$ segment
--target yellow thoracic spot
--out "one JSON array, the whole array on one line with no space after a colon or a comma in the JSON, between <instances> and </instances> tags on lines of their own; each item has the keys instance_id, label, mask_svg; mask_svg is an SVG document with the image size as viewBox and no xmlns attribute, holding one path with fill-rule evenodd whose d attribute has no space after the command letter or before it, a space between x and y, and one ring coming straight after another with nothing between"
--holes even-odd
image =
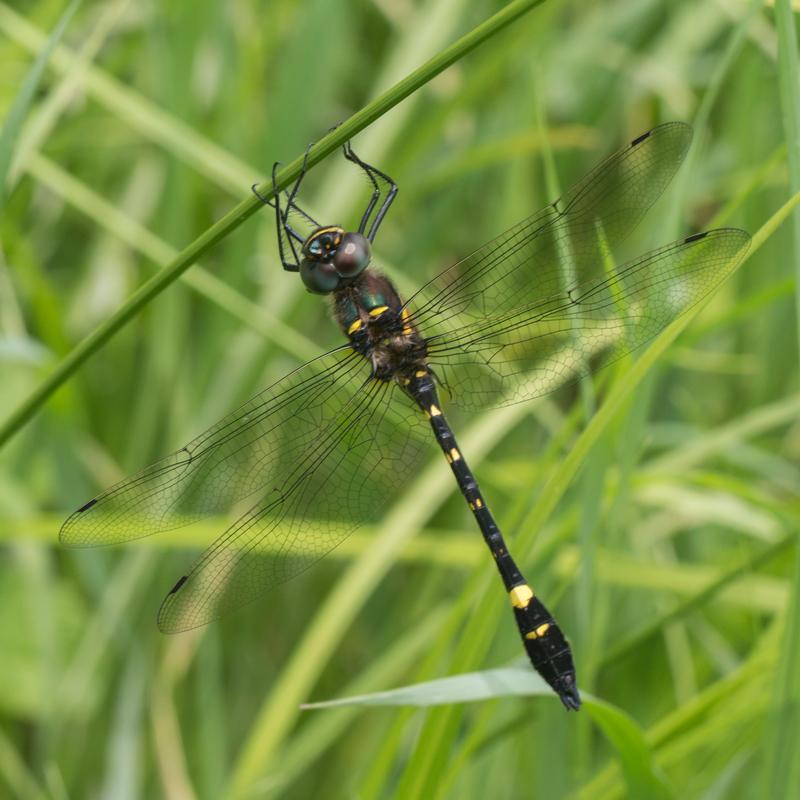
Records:
<instances>
[{"instance_id":1,"label":"yellow thoracic spot","mask_svg":"<svg viewBox=\"0 0 800 800\"><path fill-rule=\"evenodd\" d=\"M427 373L426 372L425 370L419 370L415 372L415 377L420 378L425 377Z\"/></svg>"},{"instance_id":2,"label":"yellow thoracic spot","mask_svg":"<svg viewBox=\"0 0 800 800\"><path fill-rule=\"evenodd\" d=\"M434 404L432 404L429 409L429 413L431 417L441 415L441 412L439 408Z\"/></svg>"},{"instance_id":3,"label":"yellow thoracic spot","mask_svg":"<svg viewBox=\"0 0 800 800\"><path fill-rule=\"evenodd\" d=\"M401 312L401 319L406 320L407 320L409 316L409 312L407 308L404 307Z\"/></svg>"},{"instance_id":4,"label":"yellow thoracic spot","mask_svg":"<svg viewBox=\"0 0 800 800\"><path fill-rule=\"evenodd\" d=\"M542 637L548 631L550 627L550 623L544 623L539 626L533 631L527 633L525 638L532 640Z\"/></svg>"},{"instance_id":5,"label":"yellow thoracic spot","mask_svg":"<svg viewBox=\"0 0 800 800\"><path fill-rule=\"evenodd\" d=\"M361 320L357 318L348 328L346 333L351 334L357 331L361 328L362 324Z\"/></svg>"},{"instance_id":6,"label":"yellow thoracic spot","mask_svg":"<svg viewBox=\"0 0 800 800\"><path fill-rule=\"evenodd\" d=\"M374 308L369 311L369 315L375 317L379 316L389 309L386 305Z\"/></svg>"},{"instance_id":7,"label":"yellow thoracic spot","mask_svg":"<svg viewBox=\"0 0 800 800\"><path fill-rule=\"evenodd\" d=\"M460 460L461 457L459 452L456 448L452 448L450 452L450 456L453 462L456 461Z\"/></svg>"},{"instance_id":8,"label":"yellow thoracic spot","mask_svg":"<svg viewBox=\"0 0 800 800\"><path fill-rule=\"evenodd\" d=\"M511 588L509 594L512 605L517 608L523 609L527 607L534 595L532 590L529 585L524 584Z\"/></svg>"}]
</instances>

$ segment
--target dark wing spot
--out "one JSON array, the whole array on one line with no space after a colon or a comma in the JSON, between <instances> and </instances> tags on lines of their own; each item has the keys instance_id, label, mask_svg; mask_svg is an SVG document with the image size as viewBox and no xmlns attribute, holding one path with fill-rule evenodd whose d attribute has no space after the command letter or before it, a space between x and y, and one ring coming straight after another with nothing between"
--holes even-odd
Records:
<instances>
[{"instance_id":1,"label":"dark wing spot","mask_svg":"<svg viewBox=\"0 0 800 800\"><path fill-rule=\"evenodd\" d=\"M636 138L631 142L631 148L636 146L646 139L652 134L652 129L642 134Z\"/></svg>"},{"instance_id":2,"label":"dark wing spot","mask_svg":"<svg viewBox=\"0 0 800 800\"><path fill-rule=\"evenodd\" d=\"M684 239L684 243L689 243L694 242L700 240L704 238L708 235L708 232L702 232L690 236Z\"/></svg>"},{"instance_id":3,"label":"dark wing spot","mask_svg":"<svg viewBox=\"0 0 800 800\"><path fill-rule=\"evenodd\" d=\"M170 591L169 594L171 595L176 593L183 585L187 580L189 576L185 575L181 577Z\"/></svg>"},{"instance_id":4,"label":"dark wing spot","mask_svg":"<svg viewBox=\"0 0 800 800\"><path fill-rule=\"evenodd\" d=\"M88 502L80 508L74 513L81 513L87 510L97 503L97 498L94 498Z\"/></svg>"}]
</instances>

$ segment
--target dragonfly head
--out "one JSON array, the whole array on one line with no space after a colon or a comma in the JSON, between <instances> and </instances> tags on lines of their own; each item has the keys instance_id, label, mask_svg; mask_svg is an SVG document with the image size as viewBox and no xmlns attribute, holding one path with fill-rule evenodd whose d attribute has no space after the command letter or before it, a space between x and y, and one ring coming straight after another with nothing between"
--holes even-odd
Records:
<instances>
[{"instance_id":1,"label":"dragonfly head","mask_svg":"<svg viewBox=\"0 0 800 800\"><path fill-rule=\"evenodd\" d=\"M300 276L308 291L319 294L327 294L341 288L363 272L370 262L371 256L370 244L366 237L356 232L345 232L342 228L333 226L320 228L312 233L303 244L302 251L303 257L300 264Z\"/></svg>"}]
</instances>

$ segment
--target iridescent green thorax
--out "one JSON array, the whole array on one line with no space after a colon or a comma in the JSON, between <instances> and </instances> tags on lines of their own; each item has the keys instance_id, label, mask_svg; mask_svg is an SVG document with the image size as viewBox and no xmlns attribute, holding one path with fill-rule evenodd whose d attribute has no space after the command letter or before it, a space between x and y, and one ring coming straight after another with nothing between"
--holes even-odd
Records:
<instances>
[{"instance_id":1,"label":"iridescent green thorax","mask_svg":"<svg viewBox=\"0 0 800 800\"><path fill-rule=\"evenodd\" d=\"M415 327L395 288L389 279L371 269L367 269L349 285L335 292L333 310L336 321L355 349L372 362L375 377L382 380L389 380L402 377L424 363L426 352L425 344Z\"/></svg>"},{"instance_id":2,"label":"iridescent green thorax","mask_svg":"<svg viewBox=\"0 0 800 800\"><path fill-rule=\"evenodd\" d=\"M397 292L389 279L371 269L367 269L350 285L337 291L334 295L334 314L339 325L347 336L350 327L356 320L360 319L365 323L369 320L371 312L380 307L386 307L398 314L402 309L402 303Z\"/></svg>"}]
</instances>

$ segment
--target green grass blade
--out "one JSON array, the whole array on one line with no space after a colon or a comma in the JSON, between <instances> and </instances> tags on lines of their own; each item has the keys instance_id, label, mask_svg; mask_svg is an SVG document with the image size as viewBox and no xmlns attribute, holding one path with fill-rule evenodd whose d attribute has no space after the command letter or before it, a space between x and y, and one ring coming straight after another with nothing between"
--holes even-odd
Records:
<instances>
[{"instance_id":1,"label":"green grass blade","mask_svg":"<svg viewBox=\"0 0 800 800\"><path fill-rule=\"evenodd\" d=\"M505 697L541 696L558 702L556 696L539 675L526 667L527 666L502 668L451 676L380 692L306 704L301 707L310 710L327 709L345 706L409 706L422 708L453 704L476 702Z\"/></svg>"},{"instance_id":2,"label":"green grass blade","mask_svg":"<svg viewBox=\"0 0 800 800\"><path fill-rule=\"evenodd\" d=\"M587 712L601 729L616 751L625 780L627 797L637 800L664 800L673 796L655 763L652 751L642 731L632 718L624 712L608 703L590 697L585 704Z\"/></svg>"},{"instance_id":3,"label":"green grass blade","mask_svg":"<svg viewBox=\"0 0 800 800\"><path fill-rule=\"evenodd\" d=\"M419 623L401 634L396 642L349 684L345 691L349 695L351 691L360 694L395 681L421 657L440 633L445 616L443 608L431 610ZM277 772L270 773L268 780L271 786L278 785L283 790L306 771L310 763L316 760L345 731L358 713L358 709L352 708L347 711L340 711L335 714L315 715L305 724L297 736L293 737L281 753Z\"/></svg>"},{"instance_id":4,"label":"green grass blade","mask_svg":"<svg viewBox=\"0 0 800 800\"><path fill-rule=\"evenodd\" d=\"M14 743L0 730L0 775L13 796L23 798L27 800L45 800L48 796L38 784L26 765L24 756L15 748Z\"/></svg>"},{"instance_id":5,"label":"green grass blade","mask_svg":"<svg viewBox=\"0 0 800 800\"><path fill-rule=\"evenodd\" d=\"M82 43L81 48L76 57L74 66L53 89L47 98L30 116L26 123L8 173L8 187L15 186L22 174L29 154L38 150L51 134L75 97L84 80L85 71L106 43L123 15L131 4L131 0L115 0L103 9L91 31ZM56 49L63 50L63 44L51 49L51 56L48 63L52 66Z\"/></svg>"},{"instance_id":6,"label":"green grass blade","mask_svg":"<svg viewBox=\"0 0 800 800\"><path fill-rule=\"evenodd\" d=\"M357 706L375 707L390 706L425 708L445 705L487 701L492 699L512 697L540 697L557 702L557 698L543 680L526 666L495 669L457 675L398 688L387 691L308 704L302 707L315 710ZM654 764L651 751L638 725L626 713L584 692L583 699L586 710L611 743L619 758L630 796L636 798L664 798L670 795Z\"/></svg>"},{"instance_id":7,"label":"green grass blade","mask_svg":"<svg viewBox=\"0 0 800 800\"><path fill-rule=\"evenodd\" d=\"M774 723L769 734L765 767L765 785L768 797L790 796L800 784L800 638L797 633L800 622L800 547L796 549L791 591L773 692L773 707ZM789 186L792 193L800 192L800 66L795 15L789 0L776 0L775 17L778 36L778 71L782 117L789 170ZM797 326L797 341L800 349L800 208L794 208L792 215L792 249L795 285L795 322Z\"/></svg>"},{"instance_id":8,"label":"green grass blade","mask_svg":"<svg viewBox=\"0 0 800 800\"><path fill-rule=\"evenodd\" d=\"M782 539L741 561L703 589L680 602L648 624L628 635L609 647L604 651L600 660L603 667L639 647L650 638L663 630L666 625L703 606L740 577L750 574L790 548L795 543L795 538L791 536Z\"/></svg>"},{"instance_id":9,"label":"green grass blade","mask_svg":"<svg viewBox=\"0 0 800 800\"><path fill-rule=\"evenodd\" d=\"M6 197L6 182L9 168L11 164L19 134L40 81L43 72L54 49L79 5L81 0L73 0L64 12L38 54L21 85L5 119L0 134L0 212L2 212Z\"/></svg>"}]
</instances>

